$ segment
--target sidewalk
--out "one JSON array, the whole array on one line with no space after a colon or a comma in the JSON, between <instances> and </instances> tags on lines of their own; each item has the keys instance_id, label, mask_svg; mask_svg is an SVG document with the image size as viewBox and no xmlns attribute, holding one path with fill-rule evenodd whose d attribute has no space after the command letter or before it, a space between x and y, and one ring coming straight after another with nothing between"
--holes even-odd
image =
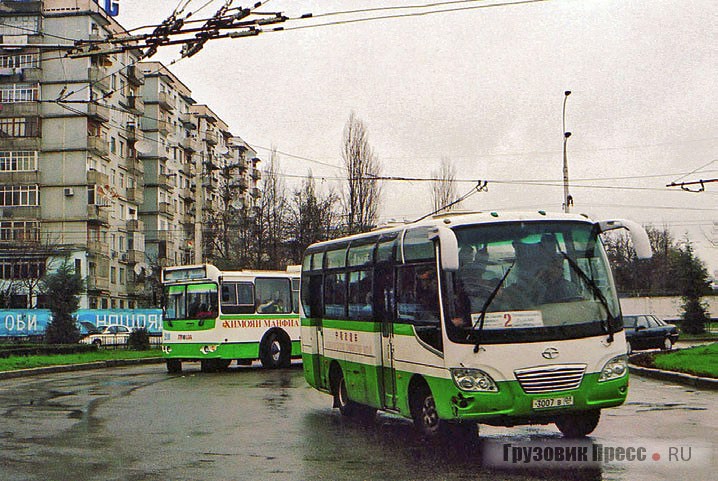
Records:
<instances>
[{"instance_id":1,"label":"sidewalk","mask_svg":"<svg viewBox=\"0 0 718 481\"><path fill-rule=\"evenodd\" d=\"M157 364L166 362L162 357L151 358L124 360L118 360L98 361L89 363L65 365L50 366L27 369L22 369L10 371L0 371L0 380L37 375L55 373L99 369L113 367L146 364Z\"/></svg>"},{"instance_id":2,"label":"sidewalk","mask_svg":"<svg viewBox=\"0 0 718 481\"><path fill-rule=\"evenodd\" d=\"M631 374L667 381L674 382L694 387L700 389L705 389L718 390L718 379L703 377L682 373L652 368L641 367L633 365L629 363L629 371Z\"/></svg>"}]
</instances>

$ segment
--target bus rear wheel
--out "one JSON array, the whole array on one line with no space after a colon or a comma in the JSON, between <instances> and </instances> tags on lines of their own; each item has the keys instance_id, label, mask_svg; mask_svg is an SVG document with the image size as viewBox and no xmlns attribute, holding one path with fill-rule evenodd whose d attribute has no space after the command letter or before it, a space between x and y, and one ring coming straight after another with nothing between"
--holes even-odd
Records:
<instances>
[{"instance_id":1,"label":"bus rear wheel","mask_svg":"<svg viewBox=\"0 0 718 481\"><path fill-rule=\"evenodd\" d=\"M339 408L341 414L345 416L352 416L358 413L359 405L349 399L345 379L341 370L338 370L338 379L335 380L333 392L334 400L334 406Z\"/></svg>"},{"instance_id":2,"label":"bus rear wheel","mask_svg":"<svg viewBox=\"0 0 718 481\"><path fill-rule=\"evenodd\" d=\"M592 410L576 413L566 414L558 418L555 422L557 427L566 438L579 438L584 437L591 433L596 428L600 418L600 410Z\"/></svg>"},{"instance_id":3,"label":"bus rear wheel","mask_svg":"<svg viewBox=\"0 0 718 481\"><path fill-rule=\"evenodd\" d=\"M291 363L291 342L286 334L276 331L272 331L264 336L260 344L260 360L264 368L272 369L289 367Z\"/></svg>"},{"instance_id":4,"label":"bus rear wheel","mask_svg":"<svg viewBox=\"0 0 718 481\"><path fill-rule=\"evenodd\" d=\"M166 361L167 369L168 373L181 373L182 371L182 364L180 360L176 359L169 359Z\"/></svg>"}]
</instances>

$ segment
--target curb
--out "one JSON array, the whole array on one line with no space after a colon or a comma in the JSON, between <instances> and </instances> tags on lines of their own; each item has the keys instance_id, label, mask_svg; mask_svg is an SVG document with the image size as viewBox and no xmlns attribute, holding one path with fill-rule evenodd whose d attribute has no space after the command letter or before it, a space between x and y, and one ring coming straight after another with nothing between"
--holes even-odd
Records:
<instances>
[{"instance_id":1,"label":"curb","mask_svg":"<svg viewBox=\"0 0 718 481\"><path fill-rule=\"evenodd\" d=\"M0 380L17 378L22 377L45 374L98 369L145 364L157 364L165 362L164 358L146 358L142 359L116 360L99 361L81 364L63 365L51 366L27 369L22 369L10 371L4 371L0 372Z\"/></svg>"},{"instance_id":2,"label":"curb","mask_svg":"<svg viewBox=\"0 0 718 481\"><path fill-rule=\"evenodd\" d=\"M629 373L661 380L674 382L702 389L718 390L718 379L697 376L688 374L662 370L653 368L648 368L629 365Z\"/></svg>"}]
</instances>

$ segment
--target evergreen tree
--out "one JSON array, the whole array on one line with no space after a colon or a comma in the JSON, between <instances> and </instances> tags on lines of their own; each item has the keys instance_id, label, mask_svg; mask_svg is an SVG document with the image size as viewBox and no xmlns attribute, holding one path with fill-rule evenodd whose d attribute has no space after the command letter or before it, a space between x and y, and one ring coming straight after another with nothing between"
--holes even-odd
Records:
<instances>
[{"instance_id":1,"label":"evergreen tree","mask_svg":"<svg viewBox=\"0 0 718 481\"><path fill-rule=\"evenodd\" d=\"M48 300L48 306L52 314L52 321L48 324L45 335L45 342L49 344L77 343L80 338L80 334L73 315L79 306L79 295L84 287L83 281L66 259L59 267L56 272L46 275L41 284L41 288Z\"/></svg>"},{"instance_id":2,"label":"evergreen tree","mask_svg":"<svg viewBox=\"0 0 718 481\"><path fill-rule=\"evenodd\" d=\"M708 280L708 272L702 261L695 256L691 243L687 239L678 251L676 262L676 276L682 289L681 293L684 302L682 306L683 309L681 327L684 332L690 334L697 334L705 332L705 326L709 319L706 308L706 304L702 301L702 296L709 292L710 284Z\"/></svg>"}]
</instances>

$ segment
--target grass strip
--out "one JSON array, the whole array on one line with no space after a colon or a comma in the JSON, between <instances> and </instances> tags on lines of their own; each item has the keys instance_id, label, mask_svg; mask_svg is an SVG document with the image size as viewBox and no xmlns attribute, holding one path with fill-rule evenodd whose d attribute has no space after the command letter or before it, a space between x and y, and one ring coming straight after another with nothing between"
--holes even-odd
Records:
<instances>
[{"instance_id":1,"label":"grass strip","mask_svg":"<svg viewBox=\"0 0 718 481\"><path fill-rule=\"evenodd\" d=\"M61 365L91 363L91 362L113 360L125 360L161 357L162 353L157 349L152 350L138 351L122 349L117 349L107 350L103 349L95 352L38 356L13 356L6 358L0 360L0 371L11 371L23 369Z\"/></svg>"},{"instance_id":2,"label":"grass strip","mask_svg":"<svg viewBox=\"0 0 718 481\"><path fill-rule=\"evenodd\" d=\"M706 377L718 378L718 342L707 345L678 350L673 352L655 354L653 361L655 367L666 370L675 371Z\"/></svg>"}]
</instances>

